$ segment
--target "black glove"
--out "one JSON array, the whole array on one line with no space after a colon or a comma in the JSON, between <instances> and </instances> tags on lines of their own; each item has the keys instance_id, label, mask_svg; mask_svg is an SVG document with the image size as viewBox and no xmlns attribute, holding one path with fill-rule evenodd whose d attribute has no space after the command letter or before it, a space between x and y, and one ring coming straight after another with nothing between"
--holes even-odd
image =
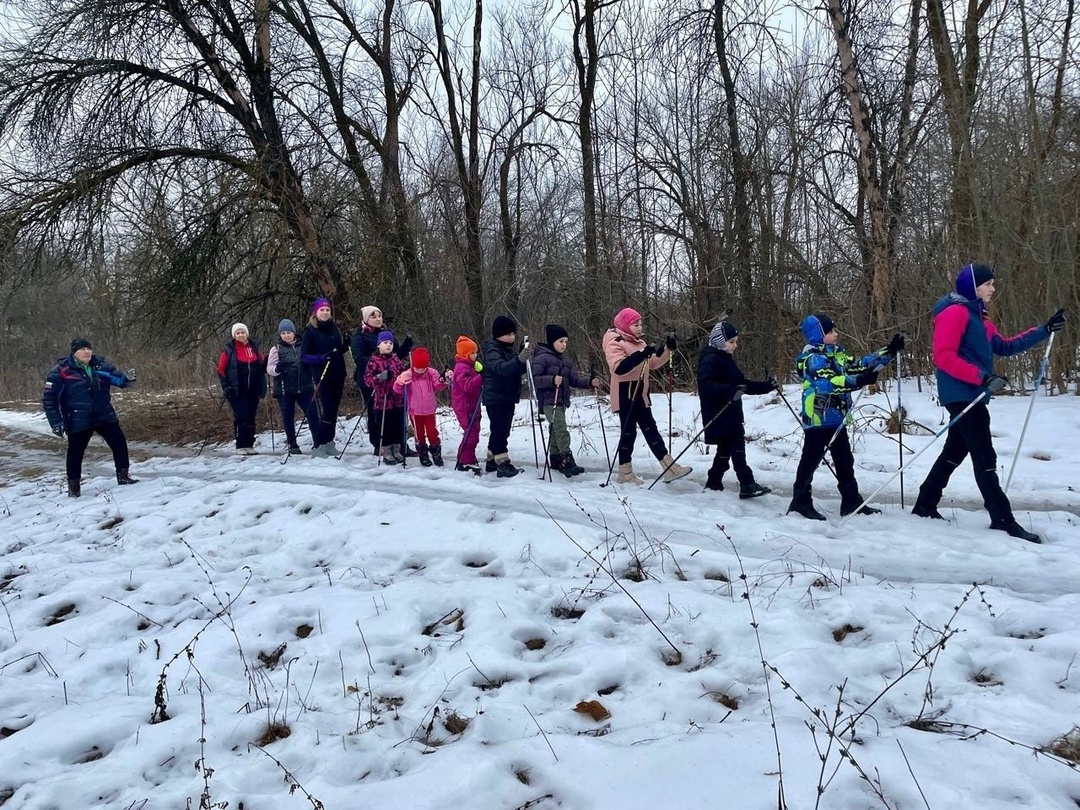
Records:
<instances>
[{"instance_id":1,"label":"black glove","mask_svg":"<svg viewBox=\"0 0 1080 810\"><path fill-rule=\"evenodd\" d=\"M414 345L414 340L411 332L407 332L406 335L405 340L401 343L399 348L401 352L406 354L411 351Z\"/></svg>"},{"instance_id":2,"label":"black glove","mask_svg":"<svg viewBox=\"0 0 1080 810\"><path fill-rule=\"evenodd\" d=\"M60 425L58 426L52 426L51 429L54 434L59 438L63 438L65 434L64 426Z\"/></svg>"},{"instance_id":3,"label":"black glove","mask_svg":"<svg viewBox=\"0 0 1080 810\"><path fill-rule=\"evenodd\" d=\"M886 348L886 353L894 357L900 352L904 350L905 344L905 338L903 334L898 332L892 336L892 337Z\"/></svg>"},{"instance_id":4,"label":"black glove","mask_svg":"<svg viewBox=\"0 0 1080 810\"><path fill-rule=\"evenodd\" d=\"M770 388L770 390L779 390L780 386L777 380L771 373L767 373L766 377L764 381Z\"/></svg>"},{"instance_id":5,"label":"black glove","mask_svg":"<svg viewBox=\"0 0 1080 810\"><path fill-rule=\"evenodd\" d=\"M1050 333L1056 332L1062 329L1065 324L1065 308L1061 308L1055 312L1046 323L1045 326Z\"/></svg>"},{"instance_id":6,"label":"black glove","mask_svg":"<svg viewBox=\"0 0 1080 810\"><path fill-rule=\"evenodd\" d=\"M745 392L746 388L745 386L738 386L732 396L732 402L738 402L742 397Z\"/></svg>"},{"instance_id":7,"label":"black glove","mask_svg":"<svg viewBox=\"0 0 1080 810\"><path fill-rule=\"evenodd\" d=\"M666 346L668 350L673 352L677 347L676 333L674 329L668 331L666 338Z\"/></svg>"},{"instance_id":8,"label":"black glove","mask_svg":"<svg viewBox=\"0 0 1080 810\"><path fill-rule=\"evenodd\" d=\"M389 380L391 375L389 369L386 369L376 375L376 379L380 381L385 382Z\"/></svg>"},{"instance_id":9,"label":"black glove","mask_svg":"<svg viewBox=\"0 0 1080 810\"><path fill-rule=\"evenodd\" d=\"M878 371L871 370L860 373L855 377L857 387L862 388L874 384L877 380L879 375Z\"/></svg>"},{"instance_id":10,"label":"black glove","mask_svg":"<svg viewBox=\"0 0 1080 810\"><path fill-rule=\"evenodd\" d=\"M522 363L529 361L533 356L534 348L531 344L523 347L518 354L518 358Z\"/></svg>"},{"instance_id":11,"label":"black glove","mask_svg":"<svg viewBox=\"0 0 1080 810\"><path fill-rule=\"evenodd\" d=\"M645 360L656 354L658 350L657 346L649 344L639 352Z\"/></svg>"},{"instance_id":12,"label":"black glove","mask_svg":"<svg viewBox=\"0 0 1080 810\"><path fill-rule=\"evenodd\" d=\"M236 389L231 386L226 386L222 388L225 399L230 400L236 396Z\"/></svg>"},{"instance_id":13,"label":"black glove","mask_svg":"<svg viewBox=\"0 0 1080 810\"><path fill-rule=\"evenodd\" d=\"M1009 386L1009 381L1004 377L990 373L985 375L981 384L986 387L992 395L996 395Z\"/></svg>"}]
</instances>

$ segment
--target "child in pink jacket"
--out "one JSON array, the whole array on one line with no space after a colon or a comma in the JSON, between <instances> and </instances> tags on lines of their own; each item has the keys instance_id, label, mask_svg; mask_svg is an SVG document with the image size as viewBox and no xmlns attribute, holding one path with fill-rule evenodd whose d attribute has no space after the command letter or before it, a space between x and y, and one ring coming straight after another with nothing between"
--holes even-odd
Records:
<instances>
[{"instance_id":1,"label":"child in pink jacket","mask_svg":"<svg viewBox=\"0 0 1080 810\"><path fill-rule=\"evenodd\" d=\"M663 441L652 414L649 396L649 372L667 363L667 354L676 348L674 333L653 345L646 344L641 314L631 308L624 308L613 319L614 327L604 334L602 345L611 376L610 389L611 409L619 415L620 431L617 454L619 465L616 483L642 484L643 480L634 474L632 466L632 454L639 427L652 453L662 463L664 482L668 483L688 475L693 469L675 463Z\"/></svg>"},{"instance_id":2,"label":"child in pink jacket","mask_svg":"<svg viewBox=\"0 0 1080 810\"><path fill-rule=\"evenodd\" d=\"M407 400L408 416L413 426L417 444L417 453L423 466L443 466L441 442L436 423L435 415L438 405L435 392L446 389L447 385L438 371L430 367L430 355L425 347L416 347L411 353L411 367L402 372L394 382L394 391L405 394Z\"/></svg>"},{"instance_id":3,"label":"child in pink jacket","mask_svg":"<svg viewBox=\"0 0 1080 810\"><path fill-rule=\"evenodd\" d=\"M480 439L480 403L483 381L482 374L483 366L477 358L479 348L477 342L466 336L460 336L456 342L455 364L452 375L452 402L456 417L463 432L462 442L458 449L455 471L471 472L476 475L482 474L475 451Z\"/></svg>"}]
</instances>

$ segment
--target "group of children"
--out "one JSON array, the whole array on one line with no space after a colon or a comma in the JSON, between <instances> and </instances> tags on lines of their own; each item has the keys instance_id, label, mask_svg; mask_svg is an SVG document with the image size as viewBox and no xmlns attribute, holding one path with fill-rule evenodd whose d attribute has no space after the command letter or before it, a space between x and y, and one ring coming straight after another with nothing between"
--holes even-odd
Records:
<instances>
[{"instance_id":1,"label":"group of children","mask_svg":"<svg viewBox=\"0 0 1080 810\"><path fill-rule=\"evenodd\" d=\"M543 344L517 346L517 323L503 314L493 320L490 338L481 345L466 335L457 338L453 368L440 375L425 347L414 347L410 334L401 343L384 325L380 308L367 305L349 346L356 365L355 380L366 402L369 441L382 462L401 464L409 453L407 424L411 424L421 465L444 466L443 447L435 417L438 392L450 387L453 409L463 434L454 469L508 479L522 471L509 459L508 438L525 380L549 427L547 464L569 478L586 471L574 459L565 415L572 388L600 390L600 378L575 369L568 355L568 330L557 324L547 325ZM962 268L953 291L935 305L934 355L940 400L953 418L943 451L922 486L913 513L940 520L937 505L953 470L970 454L993 528L1034 543L1041 539L1018 524L998 480L986 401L1008 384L993 372L993 356L1016 354L1034 346L1065 326L1064 308L1043 323L1012 337L1001 336L986 315L995 284L993 269L977 264ZM223 393L233 410L237 453L254 454L255 414L266 387L263 369L271 376L291 455L298 452L294 410L301 407L313 436L313 456L337 455L336 421L345 378L344 339L327 299L319 298L298 341L293 321L281 320L277 343L265 359L243 323L234 324L217 366ZM899 332L882 348L856 360L839 343L835 324L827 314L807 315L800 327L807 343L795 362L802 381L801 421L805 436L788 510L811 520L825 520L811 499L813 476L826 455L831 455L843 515L879 513L865 503L859 491L846 424L854 404L852 394L876 382L879 374L905 347ZM619 419L619 438L608 475L618 463L617 483L640 485L631 459L639 430L661 466L664 482L673 482L693 472L673 459L652 416L649 373L666 364L678 345L673 331L654 343L647 343L641 313L627 307L616 314L601 343L610 378L610 407ZM780 391L776 379L748 380L735 362L740 333L726 319L715 325L701 350L697 369L704 442L717 448L704 488L722 492L725 471L734 467L740 498L756 498L771 491L757 482L746 458L742 397ZM47 378L43 403L53 431L69 437L68 492L78 497L82 454L92 431L100 432L114 449L119 483L129 483L125 442L107 398L109 385L127 385L135 374L116 376L114 368L92 353L89 342L78 338ZM488 412L489 436L484 466L478 460L481 406Z\"/></svg>"}]
</instances>

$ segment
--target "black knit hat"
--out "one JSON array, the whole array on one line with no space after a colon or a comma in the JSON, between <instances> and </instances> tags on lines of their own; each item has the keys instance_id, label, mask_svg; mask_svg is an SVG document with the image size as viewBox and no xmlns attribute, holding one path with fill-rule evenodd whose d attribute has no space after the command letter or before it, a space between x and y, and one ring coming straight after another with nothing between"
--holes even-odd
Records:
<instances>
[{"instance_id":1,"label":"black knit hat","mask_svg":"<svg viewBox=\"0 0 1080 810\"><path fill-rule=\"evenodd\" d=\"M515 323L512 318L504 315L499 315L494 320L492 326L492 337L496 339L516 332L517 328Z\"/></svg>"},{"instance_id":2,"label":"black knit hat","mask_svg":"<svg viewBox=\"0 0 1080 810\"><path fill-rule=\"evenodd\" d=\"M546 341L549 346L553 346L557 340L568 337L568 332L563 326L555 324L550 324L545 327L545 333Z\"/></svg>"},{"instance_id":3,"label":"black knit hat","mask_svg":"<svg viewBox=\"0 0 1080 810\"><path fill-rule=\"evenodd\" d=\"M727 342L738 336L738 331L734 324L727 321L718 322L712 329L709 338L709 344L718 349L722 349Z\"/></svg>"},{"instance_id":4,"label":"black knit hat","mask_svg":"<svg viewBox=\"0 0 1080 810\"><path fill-rule=\"evenodd\" d=\"M71 354L80 349L87 348L93 349L90 341L84 338L75 338L71 340L70 349Z\"/></svg>"},{"instance_id":5,"label":"black knit hat","mask_svg":"<svg viewBox=\"0 0 1080 810\"><path fill-rule=\"evenodd\" d=\"M963 267L957 277L955 286L957 293L973 302L977 297L975 292L976 288L995 278L993 269L983 264L970 264Z\"/></svg>"}]
</instances>

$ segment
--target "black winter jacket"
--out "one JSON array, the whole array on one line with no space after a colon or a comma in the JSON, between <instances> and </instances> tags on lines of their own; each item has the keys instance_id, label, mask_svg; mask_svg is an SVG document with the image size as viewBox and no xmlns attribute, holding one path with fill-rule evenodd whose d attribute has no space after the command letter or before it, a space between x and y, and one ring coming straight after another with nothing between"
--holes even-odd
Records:
<instances>
[{"instance_id":1,"label":"black winter jacket","mask_svg":"<svg viewBox=\"0 0 1080 810\"><path fill-rule=\"evenodd\" d=\"M482 401L484 405L515 404L520 401L522 377L526 369L525 363L518 359L518 350L513 343L505 343L493 338L486 341L482 347L483 380Z\"/></svg>"},{"instance_id":2,"label":"black winter jacket","mask_svg":"<svg viewBox=\"0 0 1080 810\"><path fill-rule=\"evenodd\" d=\"M277 345L277 366L273 384L273 397L280 398L286 394L297 394L303 392L309 392L313 389L313 385L304 372L299 344L296 342L289 344L279 341Z\"/></svg>"},{"instance_id":3,"label":"black winter jacket","mask_svg":"<svg viewBox=\"0 0 1080 810\"><path fill-rule=\"evenodd\" d=\"M746 385L745 393L752 395L766 394L773 390L773 386L768 382L747 380L730 353L719 350L707 344L701 349L698 366L698 387L701 405L701 419L706 428L704 434L704 443L715 444L725 436L742 435L744 428L744 414L741 400L731 401L739 385Z\"/></svg>"},{"instance_id":4,"label":"black winter jacket","mask_svg":"<svg viewBox=\"0 0 1080 810\"><path fill-rule=\"evenodd\" d=\"M344 356L344 342L341 331L332 319L315 326L309 325L304 328L300 342L300 352L304 370L305 382L310 382L314 387L321 378L330 384L336 382L343 383L346 375Z\"/></svg>"},{"instance_id":5,"label":"black winter jacket","mask_svg":"<svg viewBox=\"0 0 1080 810\"><path fill-rule=\"evenodd\" d=\"M383 331L387 331L384 326L375 331L367 326L363 326L352 335L350 346L351 353L356 366L354 373L354 380L359 388L363 391L371 391L364 380L367 363L377 350L377 335ZM410 337L400 344L395 340L394 354L398 356L400 360L406 361L415 341Z\"/></svg>"},{"instance_id":6,"label":"black winter jacket","mask_svg":"<svg viewBox=\"0 0 1080 810\"><path fill-rule=\"evenodd\" d=\"M563 378L558 389L558 404L564 406L569 404L571 393L571 387L582 388L590 387L590 378L581 374L574 369L570 360L565 354L558 353L546 343L537 344L531 366L538 404L541 409L555 404L556 394L555 375Z\"/></svg>"},{"instance_id":7,"label":"black winter jacket","mask_svg":"<svg viewBox=\"0 0 1080 810\"><path fill-rule=\"evenodd\" d=\"M69 434L88 430L102 424L119 421L110 399L111 386L126 388L130 383L124 375L102 357L93 355L87 368L81 367L71 355L59 360L46 377L42 402L50 426L54 429L62 426Z\"/></svg>"}]
</instances>

